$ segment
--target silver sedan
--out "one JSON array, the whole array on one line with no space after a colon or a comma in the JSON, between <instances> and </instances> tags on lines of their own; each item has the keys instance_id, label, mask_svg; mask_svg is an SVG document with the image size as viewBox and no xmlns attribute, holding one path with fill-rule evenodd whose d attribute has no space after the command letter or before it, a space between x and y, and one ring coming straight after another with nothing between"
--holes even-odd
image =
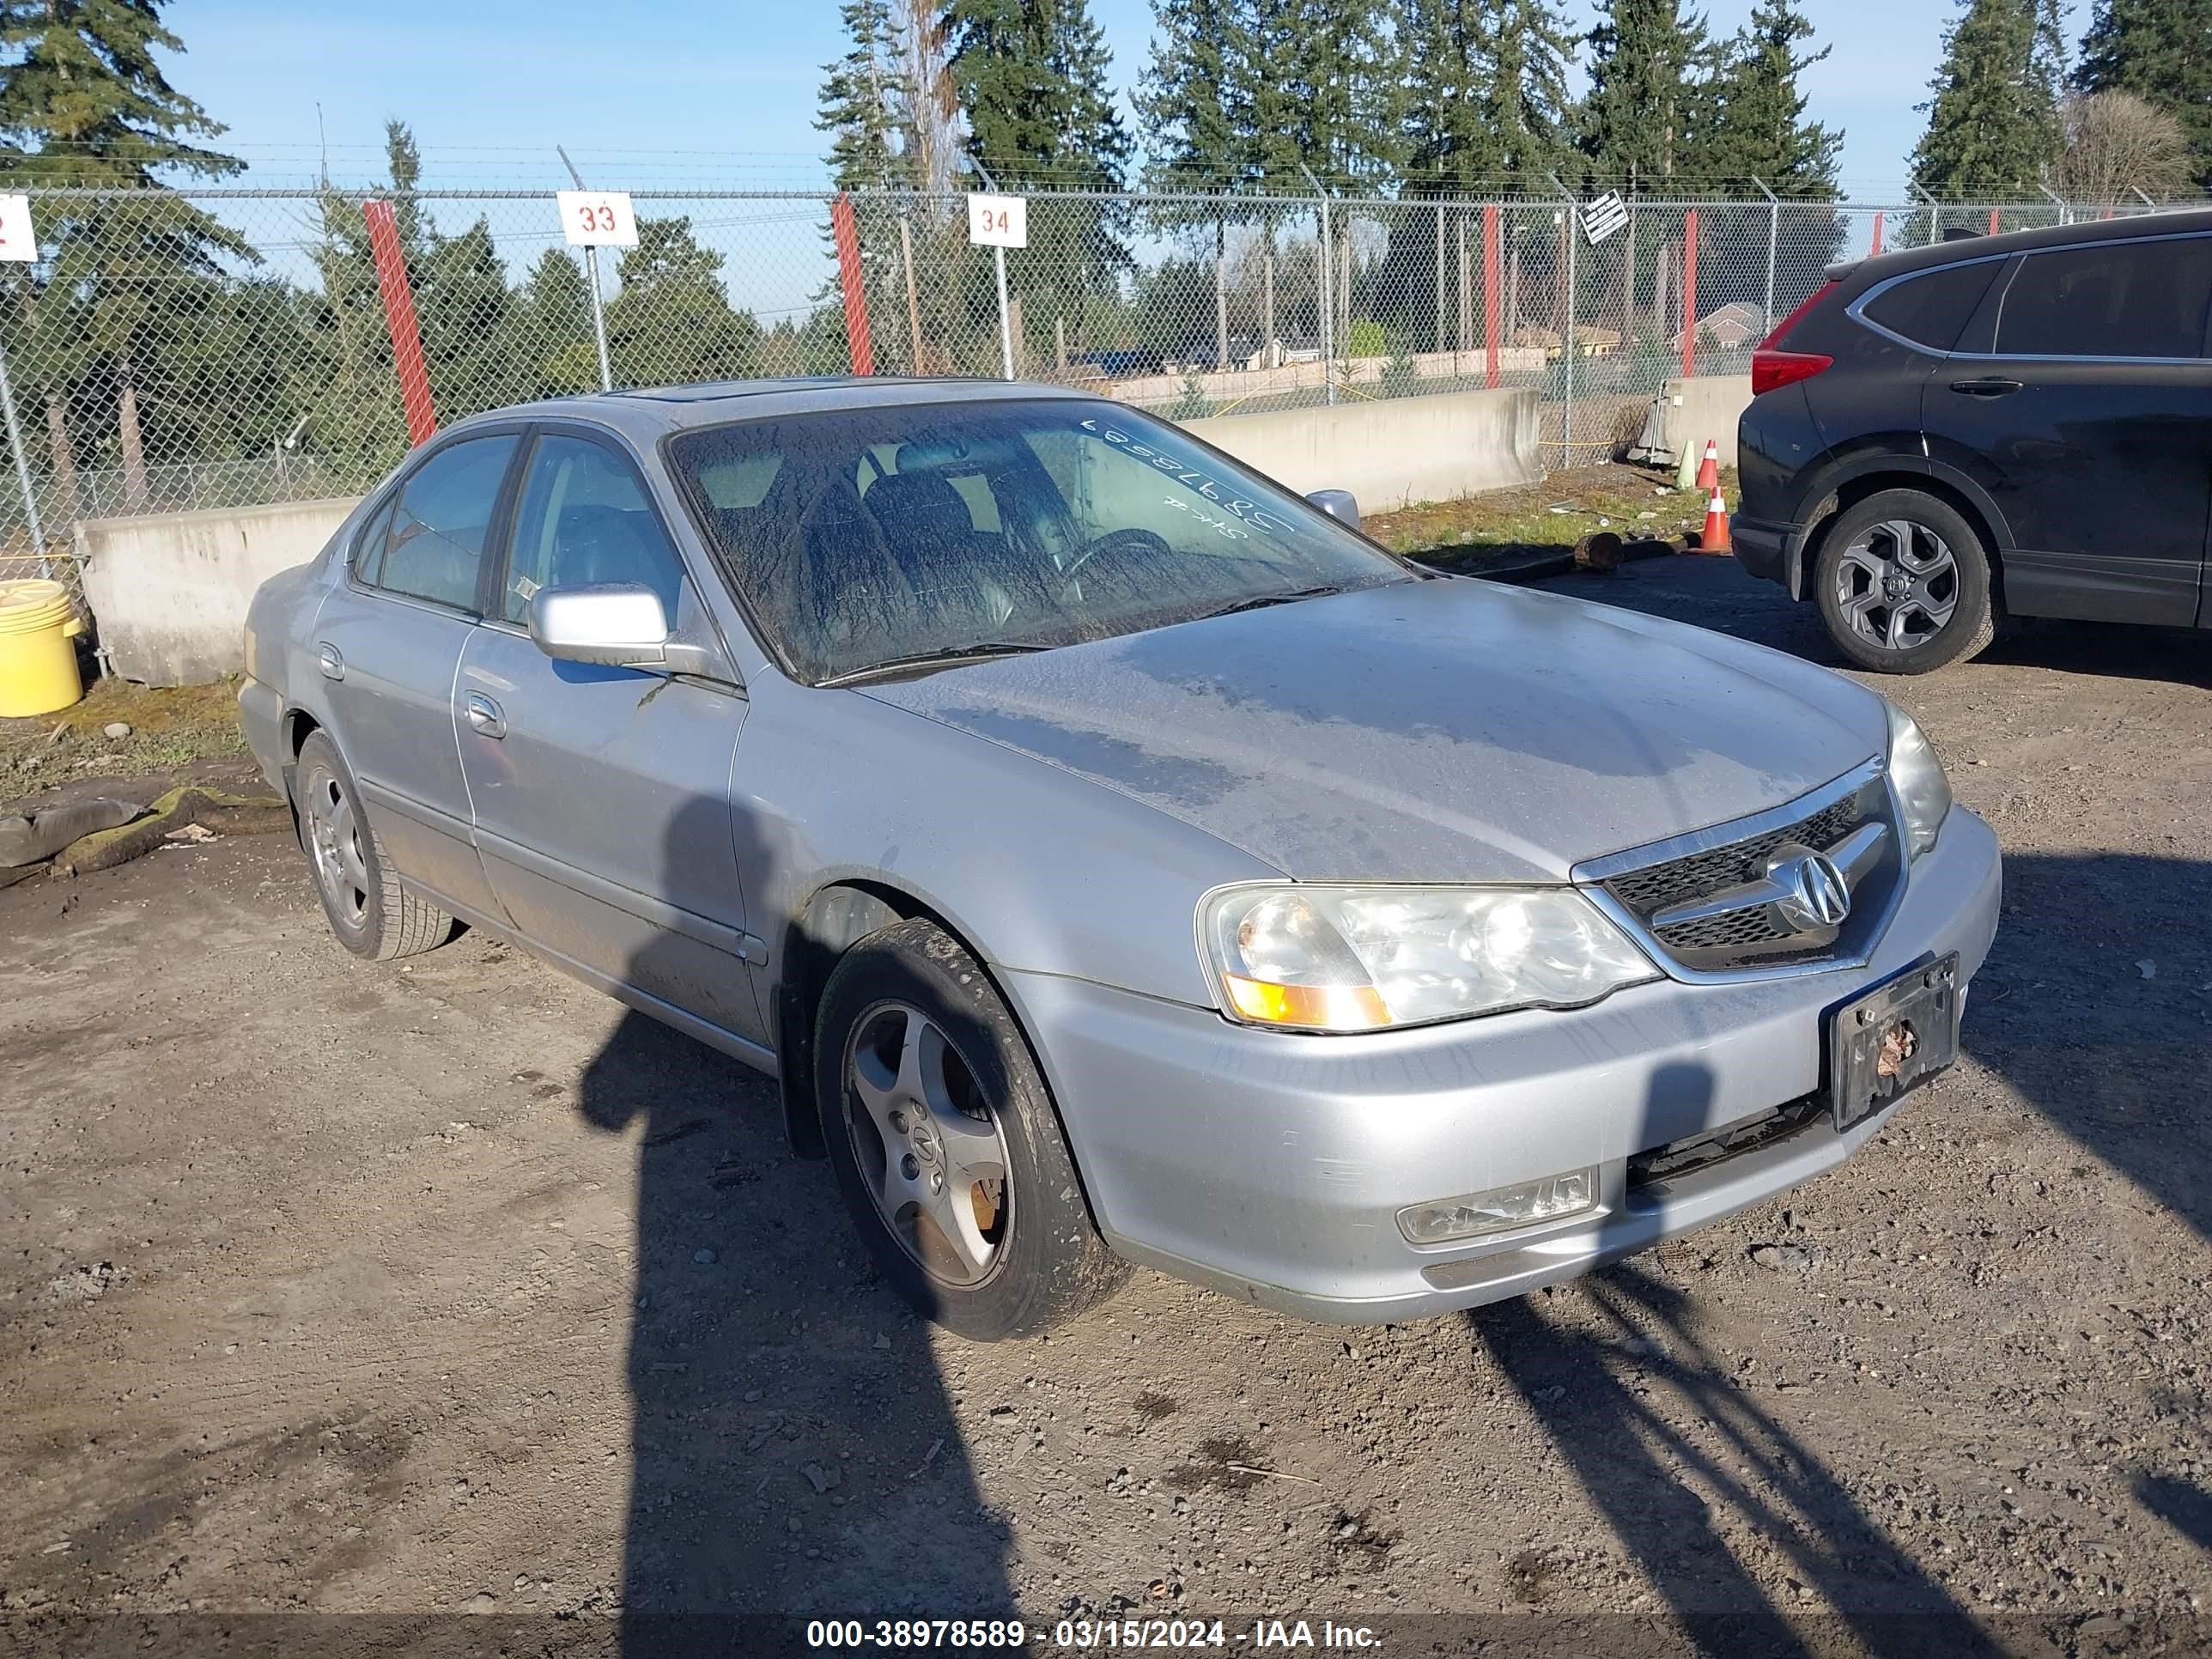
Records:
<instances>
[{"instance_id":1,"label":"silver sedan","mask_svg":"<svg viewBox=\"0 0 2212 1659\"><path fill-rule=\"evenodd\" d=\"M890 1279L933 1317L971 1337L1011 1337L1072 1317L1138 1261L1308 1317L1378 1322L1465 1307L1557 1281L1778 1194L1852 1155L1913 1086L1951 1062L1963 999L1996 925L1999 856L1907 716L1829 672L1711 632L1411 568L1360 536L1348 496L1301 500L1171 426L1065 390L963 382L858 381L680 386L525 406L463 422L410 456L310 564L271 580L252 607L241 710L263 769L288 793L332 930L358 956L389 960L479 927L777 1079L793 1146L830 1158L855 1220Z\"/></svg>"}]
</instances>

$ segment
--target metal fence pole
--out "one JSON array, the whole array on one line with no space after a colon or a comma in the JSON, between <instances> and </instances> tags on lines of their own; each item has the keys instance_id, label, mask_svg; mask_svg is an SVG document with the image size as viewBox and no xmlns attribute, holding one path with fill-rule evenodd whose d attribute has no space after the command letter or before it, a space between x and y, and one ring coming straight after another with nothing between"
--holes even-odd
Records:
<instances>
[{"instance_id":1,"label":"metal fence pole","mask_svg":"<svg viewBox=\"0 0 2212 1659\"><path fill-rule=\"evenodd\" d=\"M1935 198L1913 180L1907 180L1907 189L1909 192L1918 195L1929 206L1929 242L1932 245L1940 240L1938 219L1938 207Z\"/></svg>"},{"instance_id":2,"label":"metal fence pole","mask_svg":"<svg viewBox=\"0 0 2212 1659\"><path fill-rule=\"evenodd\" d=\"M602 392L611 392L611 362L605 330L598 246L587 246L586 249L587 271L594 332ZM556 145L556 149L575 186L580 191L586 188L577 170L562 147Z\"/></svg>"},{"instance_id":3,"label":"metal fence pole","mask_svg":"<svg viewBox=\"0 0 2212 1659\"><path fill-rule=\"evenodd\" d=\"M1321 239L1319 298L1321 301L1323 362L1327 403L1333 405L1336 401L1334 337L1334 302L1333 292L1331 222L1328 194L1310 170L1301 161L1298 168L1313 187L1319 200L1319 218Z\"/></svg>"},{"instance_id":4,"label":"metal fence pole","mask_svg":"<svg viewBox=\"0 0 2212 1659\"><path fill-rule=\"evenodd\" d=\"M16 406L4 352L0 350L0 410L4 410L5 428L37 558L37 569L41 579L52 576L46 553L46 541L25 454Z\"/></svg>"},{"instance_id":5,"label":"metal fence pole","mask_svg":"<svg viewBox=\"0 0 2212 1659\"><path fill-rule=\"evenodd\" d=\"M1002 358L1002 378L1009 382L1016 379L1014 356L1006 269L1004 246L994 245L994 258ZM970 162L988 190L994 194L998 193L998 188L993 177L980 161L970 157Z\"/></svg>"},{"instance_id":6,"label":"metal fence pole","mask_svg":"<svg viewBox=\"0 0 2212 1659\"><path fill-rule=\"evenodd\" d=\"M1774 325L1777 253L1778 240L1778 198L1755 175L1751 180L1767 198L1770 205L1770 232L1765 268L1765 301L1762 313L1762 333L1771 330Z\"/></svg>"},{"instance_id":7,"label":"metal fence pole","mask_svg":"<svg viewBox=\"0 0 2212 1659\"><path fill-rule=\"evenodd\" d=\"M1562 326L1564 391L1562 439L1562 465L1572 465L1573 416L1579 380L1576 358L1577 264L1577 204L1572 193L1554 173L1547 176L1564 198L1562 226L1566 246L1565 298Z\"/></svg>"},{"instance_id":8,"label":"metal fence pole","mask_svg":"<svg viewBox=\"0 0 2212 1659\"><path fill-rule=\"evenodd\" d=\"M2065 200L2050 189L2046 184L2039 184L2038 187L2041 193L2057 205L2059 210L2059 223L2063 226L2071 223L2070 210Z\"/></svg>"}]
</instances>

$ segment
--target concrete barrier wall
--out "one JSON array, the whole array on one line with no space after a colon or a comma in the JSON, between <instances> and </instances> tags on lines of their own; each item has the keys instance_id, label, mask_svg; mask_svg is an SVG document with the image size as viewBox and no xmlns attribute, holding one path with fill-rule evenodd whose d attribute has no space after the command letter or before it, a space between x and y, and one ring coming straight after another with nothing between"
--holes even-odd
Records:
<instances>
[{"instance_id":1,"label":"concrete barrier wall","mask_svg":"<svg viewBox=\"0 0 2212 1659\"><path fill-rule=\"evenodd\" d=\"M80 521L74 529L88 602L112 671L128 679L161 685L205 684L243 671L242 629L251 597L266 577L314 558L359 500L342 498L240 508Z\"/></svg>"},{"instance_id":2,"label":"concrete barrier wall","mask_svg":"<svg viewBox=\"0 0 2212 1659\"><path fill-rule=\"evenodd\" d=\"M1737 464L1737 421L1752 400L1751 379L1747 374L1702 376L1665 382L1665 445L1679 455L1686 445L1701 456L1708 438L1717 441L1719 459L1723 466Z\"/></svg>"},{"instance_id":3,"label":"concrete barrier wall","mask_svg":"<svg viewBox=\"0 0 2212 1659\"><path fill-rule=\"evenodd\" d=\"M1206 418L1182 423L1193 433L1303 494L1327 487L1350 489L1365 512L1385 512L1415 502L1449 501L1486 490L1540 481L1543 475L1539 444L1537 397L1534 389L1510 389L1377 401L1362 400L1257 415Z\"/></svg>"}]
</instances>

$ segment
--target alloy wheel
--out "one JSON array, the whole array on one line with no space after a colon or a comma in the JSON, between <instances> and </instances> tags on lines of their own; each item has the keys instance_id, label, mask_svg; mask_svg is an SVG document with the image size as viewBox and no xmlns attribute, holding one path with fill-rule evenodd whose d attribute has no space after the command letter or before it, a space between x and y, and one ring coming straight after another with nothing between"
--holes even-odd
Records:
<instances>
[{"instance_id":1,"label":"alloy wheel","mask_svg":"<svg viewBox=\"0 0 2212 1659\"><path fill-rule=\"evenodd\" d=\"M971 1288L988 1279L1002 1255L1011 1215L1007 1148L994 1111L969 1066L936 1022L908 1004L888 1001L872 1009L855 1024L845 1059L847 1127L861 1176L891 1233L931 1277L959 1288Z\"/></svg>"},{"instance_id":2,"label":"alloy wheel","mask_svg":"<svg viewBox=\"0 0 2212 1659\"><path fill-rule=\"evenodd\" d=\"M358 816L342 784L333 774L319 767L307 776L302 799L307 842L318 884L336 915L354 929L364 925L369 902L369 882Z\"/></svg>"},{"instance_id":3,"label":"alloy wheel","mask_svg":"<svg viewBox=\"0 0 2212 1659\"><path fill-rule=\"evenodd\" d=\"M1959 570L1953 551L1942 537L1926 526L1906 520L1890 520L1869 526L1843 550L1834 570L1838 613L1855 635L1879 649L1901 653L1933 640L1949 623L1959 599Z\"/></svg>"}]
</instances>

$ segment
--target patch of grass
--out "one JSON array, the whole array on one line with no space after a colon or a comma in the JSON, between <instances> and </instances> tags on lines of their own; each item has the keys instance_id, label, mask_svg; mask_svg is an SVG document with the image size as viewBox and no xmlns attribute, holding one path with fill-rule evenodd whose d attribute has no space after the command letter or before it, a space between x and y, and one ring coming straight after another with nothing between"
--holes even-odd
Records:
<instances>
[{"instance_id":1,"label":"patch of grass","mask_svg":"<svg viewBox=\"0 0 2212 1659\"><path fill-rule=\"evenodd\" d=\"M247 752L237 719L235 679L204 686L155 689L111 678L94 682L79 704L48 715L0 720L0 800L17 799L72 780L171 771L202 759L240 757ZM109 739L103 728L119 720L132 727L128 738Z\"/></svg>"},{"instance_id":2,"label":"patch of grass","mask_svg":"<svg viewBox=\"0 0 2212 1659\"><path fill-rule=\"evenodd\" d=\"M1473 568L1512 557L1569 554L1582 537L1607 529L1630 540L1647 537L1680 544L1685 534L1702 529L1705 504L1695 495L1674 493L1672 475L1621 465L1608 465L1553 473L1541 483L1442 503L1425 503L1365 519L1366 532L1394 550L1437 566ZM1726 499L1736 499L1734 471L1723 470L1721 484Z\"/></svg>"}]
</instances>

